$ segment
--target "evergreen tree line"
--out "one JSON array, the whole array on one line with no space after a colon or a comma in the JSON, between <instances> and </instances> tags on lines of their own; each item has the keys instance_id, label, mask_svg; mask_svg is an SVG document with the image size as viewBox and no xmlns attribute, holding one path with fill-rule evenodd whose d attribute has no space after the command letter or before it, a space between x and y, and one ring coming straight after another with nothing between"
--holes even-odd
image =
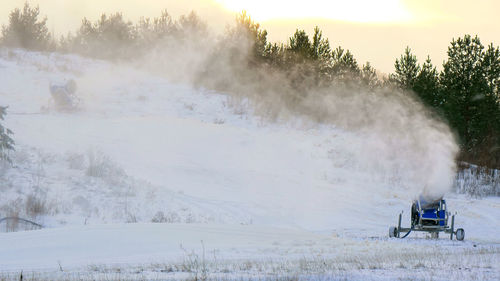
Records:
<instances>
[{"instance_id":1,"label":"evergreen tree line","mask_svg":"<svg viewBox=\"0 0 500 281\"><path fill-rule=\"evenodd\" d=\"M303 30L298 30L284 43L272 43L267 40L268 33L250 18L244 11L237 16L235 24L217 39L210 56L197 75L196 82L219 90L269 93L269 88L276 87L287 96L281 98L290 109L300 112L306 106L301 102L317 92L330 87L361 87L368 92L380 89L402 89L409 95L415 94L430 110L437 117L448 123L455 132L461 146L460 160L490 167L500 168L500 49L491 44L486 47L481 43L479 38L468 35L453 40L448 48L448 57L444 64L439 72L428 57L421 65L408 47L395 62L395 72L387 76L378 75L376 70L368 62L360 66L351 51L338 47L332 47L319 28L315 28L311 37ZM126 59L139 56L163 45L194 40L212 40L206 24L194 13L174 19L164 10L159 18L142 18L135 24L124 19L121 13L108 15L104 14L94 23L84 18L80 27L75 33L66 35L57 40L50 34L46 25L47 18L39 18L39 7L32 8L26 3L22 9L16 9L9 14L9 24L3 26L0 42L3 46L24 48L33 50L71 52L99 58L116 59ZM279 86L255 82L264 81L271 75L279 76L284 85ZM239 87L239 84L252 85L253 89Z\"/></svg>"},{"instance_id":2,"label":"evergreen tree line","mask_svg":"<svg viewBox=\"0 0 500 281\"><path fill-rule=\"evenodd\" d=\"M486 47L481 43L479 38L466 35L464 37L452 40L451 44L448 48L448 59L443 63L442 71L438 72L429 57L421 66L418 62L416 56L412 54L410 48L406 48L405 52L395 63L395 73L389 76L389 80L402 88L416 93L421 100L439 116L448 122L450 127L454 129L459 139L461 150L460 160L466 161L484 166L500 168L500 53L499 48L490 44Z\"/></svg>"},{"instance_id":3,"label":"evergreen tree line","mask_svg":"<svg viewBox=\"0 0 500 281\"><path fill-rule=\"evenodd\" d=\"M162 11L161 16L156 18L142 18L135 24L125 19L121 13L103 14L94 22L83 17L80 27L74 33L70 33L57 39L48 30L46 17L40 18L40 7L32 7L26 2L22 9L17 8L10 12L8 25L3 25L1 35L1 45L9 47L17 47L40 51L56 51L77 53L93 57L107 59L117 59L140 55L140 51L154 46L167 40L185 40L189 37L200 36L207 33L207 26L194 12L180 17L177 21L173 20L166 10Z\"/></svg>"}]
</instances>

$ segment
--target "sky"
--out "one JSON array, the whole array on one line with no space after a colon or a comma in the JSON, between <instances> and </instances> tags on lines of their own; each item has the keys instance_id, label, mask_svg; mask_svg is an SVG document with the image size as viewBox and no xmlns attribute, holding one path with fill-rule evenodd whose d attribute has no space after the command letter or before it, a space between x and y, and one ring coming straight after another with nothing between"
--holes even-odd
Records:
<instances>
[{"instance_id":1,"label":"sky","mask_svg":"<svg viewBox=\"0 0 500 281\"><path fill-rule=\"evenodd\" d=\"M40 5L41 15L48 17L49 29L57 35L65 34L78 28L84 16L93 21L102 13L122 12L125 17L135 22L141 17L158 17L165 8L175 18L194 10L216 32L223 32L226 26L233 23L236 14L243 9L269 33L268 40L275 42L285 42L298 29L302 29L311 35L315 26L319 26L325 37L329 38L332 47L341 46L345 49L351 50L360 65L368 61L377 69L383 73L393 72L394 61L402 54L406 46L410 46L421 63L429 55L438 68L446 58L446 50L453 38L461 37L465 34L478 35L484 45L491 43L495 45L500 44L500 21L496 15L500 8L500 1L492 0L328 0L287 1L277 0L185 0L181 1L163 0L29 0L30 5ZM17 7L21 7L26 0L0 0L0 24L7 24L9 12Z\"/></svg>"}]
</instances>

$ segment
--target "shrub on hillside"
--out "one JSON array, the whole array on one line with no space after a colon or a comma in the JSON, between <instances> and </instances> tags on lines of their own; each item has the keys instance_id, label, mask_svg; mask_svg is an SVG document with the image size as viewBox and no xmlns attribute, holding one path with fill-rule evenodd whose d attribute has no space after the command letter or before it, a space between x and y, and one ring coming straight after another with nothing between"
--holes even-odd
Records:
<instances>
[{"instance_id":1,"label":"shrub on hillside","mask_svg":"<svg viewBox=\"0 0 500 281\"><path fill-rule=\"evenodd\" d=\"M49 212L49 208L45 199L43 196L38 196L34 194L31 194L27 196L25 203L25 209L26 215L30 218L36 218L39 216L47 214Z\"/></svg>"},{"instance_id":2,"label":"shrub on hillside","mask_svg":"<svg viewBox=\"0 0 500 281\"><path fill-rule=\"evenodd\" d=\"M97 151L90 150L87 155L88 164L87 168L85 172L87 176L99 178L110 184L117 186L121 186L126 175L125 171L115 163L108 157Z\"/></svg>"}]
</instances>

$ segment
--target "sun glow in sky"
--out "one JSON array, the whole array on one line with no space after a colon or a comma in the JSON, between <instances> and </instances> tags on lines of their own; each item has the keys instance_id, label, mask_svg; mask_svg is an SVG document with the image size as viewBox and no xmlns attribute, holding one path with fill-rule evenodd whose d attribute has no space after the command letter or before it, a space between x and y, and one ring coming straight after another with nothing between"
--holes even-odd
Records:
<instances>
[{"instance_id":1,"label":"sun glow in sky","mask_svg":"<svg viewBox=\"0 0 500 281\"><path fill-rule=\"evenodd\" d=\"M408 22L412 20L413 16L409 10L404 5L401 0L380 0L376 1L372 0L309 0L305 1L301 0L297 1L291 0L277 0L273 1L267 0L215 0L227 9L234 12L239 12L245 9L256 21L264 21L276 19L291 19L320 18L352 22L369 23Z\"/></svg>"}]
</instances>

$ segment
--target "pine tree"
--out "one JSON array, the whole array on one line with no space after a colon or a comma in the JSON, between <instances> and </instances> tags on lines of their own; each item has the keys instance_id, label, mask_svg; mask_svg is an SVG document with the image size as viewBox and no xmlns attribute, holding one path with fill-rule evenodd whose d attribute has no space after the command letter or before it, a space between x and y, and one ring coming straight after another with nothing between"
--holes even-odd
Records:
<instances>
[{"instance_id":1,"label":"pine tree","mask_svg":"<svg viewBox=\"0 0 500 281\"><path fill-rule=\"evenodd\" d=\"M400 58L401 59L396 59L395 64L395 74L392 74L390 78L397 83L404 89L412 89L415 83L417 76L420 71L420 67L417 63L417 57L411 53L411 49L408 47L406 47L405 52Z\"/></svg>"},{"instance_id":2,"label":"pine tree","mask_svg":"<svg viewBox=\"0 0 500 281\"><path fill-rule=\"evenodd\" d=\"M466 158L479 164L500 167L500 107L498 94L500 77L500 51L490 44L486 51L479 38L466 35L462 37L452 41L448 51L448 59L444 64L440 78L447 117L451 124L458 132L461 139L464 154Z\"/></svg>"},{"instance_id":3,"label":"pine tree","mask_svg":"<svg viewBox=\"0 0 500 281\"><path fill-rule=\"evenodd\" d=\"M178 27L170 15L167 10L163 10L160 17L151 19L142 17L140 18L138 23L135 26L135 32L137 38L143 46L151 46L156 44L168 37L174 35L178 33Z\"/></svg>"},{"instance_id":4,"label":"pine tree","mask_svg":"<svg viewBox=\"0 0 500 281\"><path fill-rule=\"evenodd\" d=\"M27 49L40 50L46 50L53 47L52 38L47 27L47 18L39 19L39 7L31 8L27 1L21 11L18 7L12 11L9 16L9 24L6 26L2 26L2 44L11 47L19 47Z\"/></svg>"},{"instance_id":5,"label":"pine tree","mask_svg":"<svg viewBox=\"0 0 500 281\"><path fill-rule=\"evenodd\" d=\"M331 72L333 77L337 80L343 81L347 81L353 78L359 78L360 70L357 62L352 53L348 50L346 50L339 46L334 50L332 52Z\"/></svg>"},{"instance_id":6,"label":"pine tree","mask_svg":"<svg viewBox=\"0 0 500 281\"><path fill-rule=\"evenodd\" d=\"M368 61L363 66L361 70L361 80L368 88L373 89L379 86L380 86L381 82L379 80L377 76L376 71L371 65Z\"/></svg>"},{"instance_id":7,"label":"pine tree","mask_svg":"<svg viewBox=\"0 0 500 281\"><path fill-rule=\"evenodd\" d=\"M188 15L182 15L178 22L178 27L179 31L183 36L188 38L193 37L200 37L208 35L208 27L206 23L192 10Z\"/></svg>"},{"instance_id":8,"label":"pine tree","mask_svg":"<svg viewBox=\"0 0 500 281\"><path fill-rule=\"evenodd\" d=\"M488 85L488 95L491 95L495 100L500 100L500 51L498 47L494 47L491 43L488 48L484 54L482 65L485 75L486 81Z\"/></svg>"},{"instance_id":9,"label":"pine tree","mask_svg":"<svg viewBox=\"0 0 500 281\"><path fill-rule=\"evenodd\" d=\"M241 39L245 40L250 44L251 52L252 57L250 59L252 63L256 63L257 61L261 61L265 58L270 56L271 46L267 41L267 31L262 29L258 23L254 22L250 16L245 12L247 11L243 11L236 17L236 25L234 29L230 33L231 40L241 41Z\"/></svg>"},{"instance_id":10,"label":"pine tree","mask_svg":"<svg viewBox=\"0 0 500 281\"><path fill-rule=\"evenodd\" d=\"M312 46L309 38L305 31L297 29L293 36L289 38L289 44L287 49L295 55L296 62L300 63L304 62L312 57Z\"/></svg>"},{"instance_id":11,"label":"pine tree","mask_svg":"<svg viewBox=\"0 0 500 281\"><path fill-rule=\"evenodd\" d=\"M101 58L117 58L129 56L129 52L136 42L137 34L132 22L126 21L121 13L116 13L110 15L104 14L94 23L85 18L83 19L80 27L74 38L67 38L72 41L68 43L75 50L84 54Z\"/></svg>"},{"instance_id":12,"label":"pine tree","mask_svg":"<svg viewBox=\"0 0 500 281\"><path fill-rule=\"evenodd\" d=\"M12 131L7 128L3 127L1 123L0 125L0 160L3 161L11 162L11 161L8 155L8 151L13 150L14 150L14 142L10 135L13 135ZM0 106L0 120L3 121L5 116L7 107L4 107Z\"/></svg>"},{"instance_id":13,"label":"pine tree","mask_svg":"<svg viewBox=\"0 0 500 281\"><path fill-rule=\"evenodd\" d=\"M167 10L163 10L160 17L156 18L153 19L152 24L152 31L155 36L155 39L161 39L176 32L177 30L177 26L176 26Z\"/></svg>"},{"instance_id":14,"label":"pine tree","mask_svg":"<svg viewBox=\"0 0 500 281\"><path fill-rule=\"evenodd\" d=\"M441 82L443 86L446 111L448 119L454 128L457 129L464 145L467 151L470 151L477 143L482 124L481 112L479 111L480 105L483 100L487 85L484 76L484 72L482 68L482 60L484 56L484 47L477 36L473 39L469 34L463 37L452 41L451 45L448 49L448 60L444 63L441 75Z\"/></svg>"},{"instance_id":15,"label":"pine tree","mask_svg":"<svg viewBox=\"0 0 500 281\"><path fill-rule=\"evenodd\" d=\"M481 64L481 68L484 73L483 76L485 80L486 88L481 101L478 106L479 116L482 119L478 122L481 138L476 145L478 146L477 151L477 157L485 164L494 167L500 167L500 98L499 94L500 84L500 53L499 48L490 44L484 54Z\"/></svg>"},{"instance_id":16,"label":"pine tree","mask_svg":"<svg viewBox=\"0 0 500 281\"><path fill-rule=\"evenodd\" d=\"M433 65L429 56L425 62L420 69L420 70L413 83L412 89L422 100L425 104L434 108L438 109L442 106L444 102L440 96L439 87L439 75L436 69Z\"/></svg>"},{"instance_id":17,"label":"pine tree","mask_svg":"<svg viewBox=\"0 0 500 281\"><path fill-rule=\"evenodd\" d=\"M331 73L332 61L332 51L329 42L328 38L323 38L321 30L316 26L314 30L314 33L310 49L310 57L314 65L314 71L316 75L316 84L327 81L326 82L330 81L332 77Z\"/></svg>"},{"instance_id":18,"label":"pine tree","mask_svg":"<svg viewBox=\"0 0 500 281\"><path fill-rule=\"evenodd\" d=\"M314 34L310 52L311 52L311 57L314 59L323 61L327 61L331 59L331 48L329 42L329 40L327 39L322 38L322 31L316 26L314 30Z\"/></svg>"}]
</instances>

